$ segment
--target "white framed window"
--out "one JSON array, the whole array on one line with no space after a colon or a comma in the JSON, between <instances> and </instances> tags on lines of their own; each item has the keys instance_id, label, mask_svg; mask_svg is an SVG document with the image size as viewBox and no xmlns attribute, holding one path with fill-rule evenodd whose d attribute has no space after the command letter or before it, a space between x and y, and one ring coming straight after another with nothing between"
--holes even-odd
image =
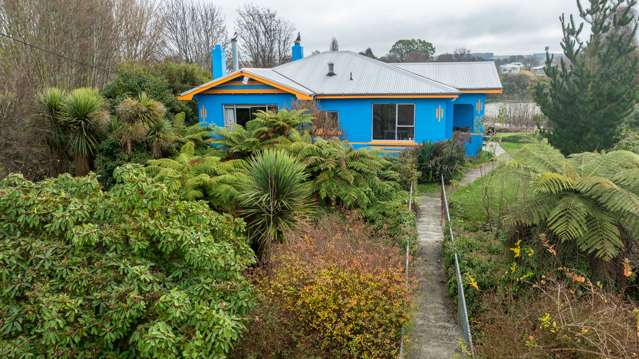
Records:
<instances>
[{"instance_id":1,"label":"white framed window","mask_svg":"<svg viewBox=\"0 0 639 359\"><path fill-rule=\"evenodd\" d=\"M237 124L238 125L245 126L247 122L254 119L257 112L262 111L277 111L277 105L224 105L224 126L228 128L233 126Z\"/></svg>"},{"instance_id":2,"label":"white framed window","mask_svg":"<svg viewBox=\"0 0 639 359\"><path fill-rule=\"evenodd\" d=\"M415 116L415 104L373 104L373 140L414 140Z\"/></svg>"}]
</instances>

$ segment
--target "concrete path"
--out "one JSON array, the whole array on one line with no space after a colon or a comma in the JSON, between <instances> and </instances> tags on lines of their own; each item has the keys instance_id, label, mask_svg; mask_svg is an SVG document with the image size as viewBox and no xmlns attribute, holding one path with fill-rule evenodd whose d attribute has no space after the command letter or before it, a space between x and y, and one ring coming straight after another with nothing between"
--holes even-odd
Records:
<instances>
[{"instance_id":1,"label":"concrete path","mask_svg":"<svg viewBox=\"0 0 639 359\"><path fill-rule=\"evenodd\" d=\"M412 329L409 336L408 351L407 358L422 359L431 359L451 358L457 347L461 332L458 327L453 304L447 290L447 276L441 261L443 236L442 227L440 223L440 199L438 193L433 195L420 197L418 200L420 212L417 222L418 246L413 265L415 274L418 279L418 291L416 297L416 305Z\"/></svg>"},{"instance_id":2,"label":"concrete path","mask_svg":"<svg viewBox=\"0 0 639 359\"><path fill-rule=\"evenodd\" d=\"M456 308L448 294L447 277L442 261L442 252L443 232L440 220L441 212L441 205L439 193L420 197L418 201L420 211L417 221L418 243L417 251L413 265L413 269L418 280L418 290L415 301L416 306L413 321L413 327L409 334L407 349L407 358L416 359L432 359L451 358L457 350L459 341L462 337L456 316ZM462 186L470 183L493 170L497 164L492 162L468 172L460 182ZM490 143L486 145L498 157L502 157L505 153L497 143Z\"/></svg>"}]
</instances>

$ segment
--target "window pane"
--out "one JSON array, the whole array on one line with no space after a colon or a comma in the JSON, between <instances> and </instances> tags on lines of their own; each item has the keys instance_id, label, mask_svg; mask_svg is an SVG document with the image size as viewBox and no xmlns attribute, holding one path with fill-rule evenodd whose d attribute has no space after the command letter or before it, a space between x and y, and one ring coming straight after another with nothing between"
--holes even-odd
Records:
<instances>
[{"instance_id":1,"label":"window pane","mask_svg":"<svg viewBox=\"0 0 639 359\"><path fill-rule=\"evenodd\" d=\"M396 105L394 104L373 104L373 139L382 140L395 140Z\"/></svg>"},{"instance_id":2,"label":"window pane","mask_svg":"<svg viewBox=\"0 0 639 359\"><path fill-rule=\"evenodd\" d=\"M398 127L397 130L397 139L400 140L413 140L414 138L414 127Z\"/></svg>"},{"instance_id":3,"label":"window pane","mask_svg":"<svg viewBox=\"0 0 639 359\"><path fill-rule=\"evenodd\" d=\"M252 120L250 108L236 108L236 122L238 125L245 126L248 121Z\"/></svg>"},{"instance_id":4,"label":"window pane","mask_svg":"<svg viewBox=\"0 0 639 359\"><path fill-rule=\"evenodd\" d=\"M401 126L414 126L414 105L410 104L406 105L406 104L402 105L398 105L398 125Z\"/></svg>"},{"instance_id":5,"label":"window pane","mask_svg":"<svg viewBox=\"0 0 639 359\"><path fill-rule=\"evenodd\" d=\"M228 128L229 128L236 124L235 113L235 109L231 106L225 106L224 109L224 126Z\"/></svg>"}]
</instances>

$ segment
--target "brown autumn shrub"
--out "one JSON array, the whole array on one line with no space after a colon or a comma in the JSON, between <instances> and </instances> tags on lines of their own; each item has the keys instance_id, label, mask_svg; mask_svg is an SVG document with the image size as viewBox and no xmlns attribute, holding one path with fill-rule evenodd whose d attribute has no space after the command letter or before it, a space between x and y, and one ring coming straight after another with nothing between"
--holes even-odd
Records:
<instances>
[{"instance_id":1,"label":"brown autumn shrub","mask_svg":"<svg viewBox=\"0 0 639 359\"><path fill-rule=\"evenodd\" d=\"M479 334L475 339L477 353L479 358L555 358L559 359L586 358L639 358L639 311L636 304L619 295L606 292L579 275L572 274L572 281L576 281L579 285L560 280L545 279L531 288L529 295L508 296L487 293L482 300L485 309L474 321L474 331Z\"/></svg>"},{"instance_id":2,"label":"brown autumn shrub","mask_svg":"<svg viewBox=\"0 0 639 359\"><path fill-rule=\"evenodd\" d=\"M236 350L235 357L250 358L319 358L332 357L355 358L397 358L401 327L407 322L413 285L412 277L407 283L404 271L404 257L398 247L370 239L374 230L358 216L348 213L324 215L317 222L302 226L297 231L288 234L286 243L274 247L272 261L268 268L259 269L252 275L258 291L259 303L253 313L247 326L249 330Z\"/></svg>"}]
</instances>

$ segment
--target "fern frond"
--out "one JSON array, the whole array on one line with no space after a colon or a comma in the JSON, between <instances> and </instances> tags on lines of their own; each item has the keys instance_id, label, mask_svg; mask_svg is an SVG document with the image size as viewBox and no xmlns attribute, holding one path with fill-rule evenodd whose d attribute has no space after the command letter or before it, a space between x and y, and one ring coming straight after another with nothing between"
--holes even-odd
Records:
<instances>
[{"instance_id":1,"label":"fern frond","mask_svg":"<svg viewBox=\"0 0 639 359\"><path fill-rule=\"evenodd\" d=\"M546 144L530 144L522 147L513 157L517 161L523 166L527 167L539 173L550 172L565 173L566 169L570 166L568 162L562 154L556 149Z\"/></svg>"},{"instance_id":2,"label":"fern frond","mask_svg":"<svg viewBox=\"0 0 639 359\"><path fill-rule=\"evenodd\" d=\"M558 194L563 192L572 190L575 185L575 181L572 179L559 173L553 172L545 172L538 176L535 180L535 191L539 193Z\"/></svg>"},{"instance_id":3,"label":"fern frond","mask_svg":"<svg viewBox=\"0 0 639 359\"><path fill-rule=\"evenodd\" d=\"M599 210L595 207L591 207L590 212L590 217L588 223L588 229L583 237L577 238L577 246L583 251L596 257L607 261L615 257L624 246L622 241L620 232L617 226L617 219L608 213Z\"/></svg>"},{"instance_id":4,"label":"fern frond","mask_svg":"<svg viewBox=\"0 0 639 359\"><path fill-rule=\"evenodd\" d=\"M639 193L639 169L635 168L630 169L623 169L616 172L610 179L616 184L634 193Z\"/></svg>"},{"instance_id":5,"label":"fern frond","mask_svg":"<svg viewBox=\"0 0 639 359\"><path fill-rule=\"evenodd\" d=\"M639 197L635 194L617 185L609 179L601 177L586 177L581 179L575 184L575 188L586 196L596 201L602 206L614 213L621 212L639 216Z\"/></svg>"},{"instance_id":6,"label":"fern frond","mask_svg":"<svg viewBox=\"0 0 639 359\"><path fill-rule=\"evenodd\" d=\"M511 209L510 213L506 215L505 222L512 227L520 225L529 226L541 225L545 223L549 215L556 205L557 199L554 195L542 194L537 194L534 197L527 201L516 203Z\"/></svg>"},{"instance_id":7,"label":"fern frond","mask_svg":"<svg viewBox=\"0 0 639 359\"><path fill-rule=\"evenodd\" d=\"M561 241L574 240L583 236L586 232L588 228L587 224L589 212L589 207L579 195L571 194L562 197L552 211L548 215L547 220L547 226Z\"/></svg>"}]
</instances>

